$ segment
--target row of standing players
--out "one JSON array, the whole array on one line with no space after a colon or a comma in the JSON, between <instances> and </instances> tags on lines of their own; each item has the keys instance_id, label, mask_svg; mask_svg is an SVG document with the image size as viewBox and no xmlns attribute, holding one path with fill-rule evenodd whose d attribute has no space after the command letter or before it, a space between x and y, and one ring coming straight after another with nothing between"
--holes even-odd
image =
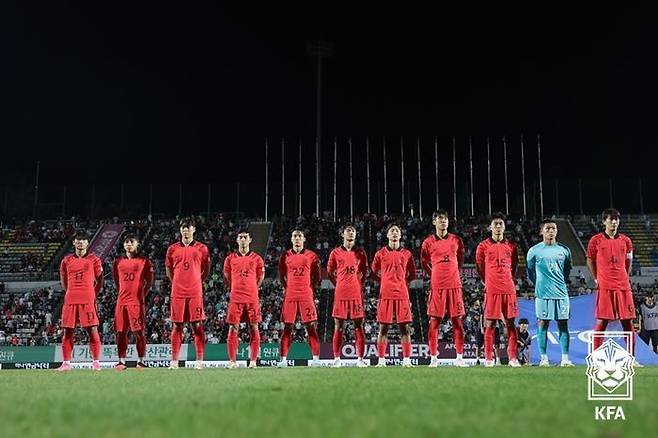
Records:
<instances>
[{"instance_id":1,"label":"row of standing players","mask_svg":"<svg viewBox=\"0 0 658 438\"><path fill-rule=\"evenodd\" d=\"M328 277L335 287L332 316L335 322L333 341L334 367L340 367L344 324L348 319L354 322L358 368L367 366L363 356L365 350L363 288L369 269L371 279L380 284L377 317L379 328L377 341L378 367L386 367L387 336L390 325L396 322L400 331L404 367L412 367L409 324L413 321L408 286L417 276L413 253L401 246L401 226L392 222L386 229L387 245L378 250L369 267L366 252L355 246L356 228L348 223L341 228L343 244L332 251L327 264ZM431 279L428 302L430 367L438 366L438 328L444 317L451 318L457 355L455 366L467 366L463 358L464 332L462 321L465 314L460 274L464 259L462 238L448 232L449 214L444 210L433 214L434 232L423 241L420 256L422 268ZM167 275L171 283L172 356L169 368L177 369L185 322L192 324L197 368L202 368L205 349L203 283L210 271L209 248L194 239L195 223L189 218L180 221L181 240L168 248L165 261ZM484 315L485 367L494 366L493 342L497 320L505 322L510 367L518 367L515 319L519 315L514 278L518 264L518 252L514 243L504 237L506 216L495 212L490 221L491 236L480 243L476 251L476 267L485 288ZM568 357L569 341L568 327L569 307L567 281L571 265L571 253L567 247L557 242L557 224L551 220L543 220L539 231L544 240L530 249L527 256L529 279L535 284L540 366L549 366L546 350L546 333L550 320L557 320L562 350L561 366L573 366ZM625 330L633 331L632 321L635 315L628 274L632 257L632 244L628 237L617 232L620 216L616 210L608 209L602 213L603 232L592 237L587 250L587 262L597 283L596 330L604 330L610 320L620 320ZM63 337L62 344L63 362L59 370L69 371L76 324L88 330L94 369L99 370L100 343L94 299L103 282L101 261L95 255L87 252L88 236L78 233L74 239L75 252L61 260L60 275L65 294L62 316ZM281 254L278 267L280 279L285 291L281 317L284 327L280 342L280 367L286 367L294 323L299 316L306 328L313 359L310 366L319 366L320 343L317 328L317 314L313 293L321 279L319 257L305 246L305 230L295 229L291 233L292 248ZM258 291L265 274L262 257L250 250L251 237L247 229L237 232L237 250L226 257L223 268L225 283L230 289L227 321L229 328L227 342L228 368L237 368L238 333L240 322L248 322L250 330L250 367L256 367L260 347L259 324L261 320ZM137 236L128 235L124 240L125 255L114 260L113 275L118 292L115 316L119 362L114 368L125 370L128 330L135 335L139 369L143 368L146 345L144 326L145 296L154 281L153 267L149 259L139 254Z\"/></svg>"}]
</instances>

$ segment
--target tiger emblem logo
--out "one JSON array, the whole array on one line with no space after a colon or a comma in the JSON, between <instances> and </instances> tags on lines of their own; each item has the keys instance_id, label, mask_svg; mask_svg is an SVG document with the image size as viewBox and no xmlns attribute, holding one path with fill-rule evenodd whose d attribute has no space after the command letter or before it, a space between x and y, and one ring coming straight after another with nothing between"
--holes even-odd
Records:
<instances>
[{"instance_id":1,"label":"tiger emblem logo","mask_svg":"<svg viewBox=\"0 0 658 438\"><path fill-rule=\"evenodd\" d=\"M625 384L629 383L634 374L633 362L634 358L628 351L612 339L608 337L600 347L590 353L586 358L587 366L587 374L592 385L594 384L603 389L606 393L611 395Z\"/></svg>"}]
</instances>

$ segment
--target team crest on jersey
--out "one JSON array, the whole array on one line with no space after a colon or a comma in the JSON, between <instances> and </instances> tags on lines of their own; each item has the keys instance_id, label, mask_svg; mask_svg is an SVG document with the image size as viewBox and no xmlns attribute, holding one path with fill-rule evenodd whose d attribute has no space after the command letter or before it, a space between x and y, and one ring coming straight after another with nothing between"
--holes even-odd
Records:
<instances>
[{"instance_id":1,"label":"team crest on jersey","mask_svg":"<svg viewBox=\"0 0 658 438\"><path fill-rule=\"evenodd\" d=\"M589 345L590 352L586 359L587 365L588 387L588 400L632 400L634 370L633 366L634 358L630 352L632 348L633 337L630 332L592 332L592 340ZM601 337L605 340L596 350L592 350L594 337ZM615 339L624 338L627 348L622 347Z\"/></svg>"}]
</instances>

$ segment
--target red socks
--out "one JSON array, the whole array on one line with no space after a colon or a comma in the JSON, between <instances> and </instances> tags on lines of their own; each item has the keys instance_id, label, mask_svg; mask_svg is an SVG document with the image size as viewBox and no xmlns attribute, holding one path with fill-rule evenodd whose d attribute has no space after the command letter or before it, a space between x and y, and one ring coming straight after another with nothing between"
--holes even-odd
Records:
<instances>
[{"instance_id":1,"label":"red socks","mask_svg":"<svg viewBox=\"0 0 658 438\"><path fill-rule=\"evenodd\" d=\"M493 343L495 331L495 327L486 327L484 335L484 344L485 360L489 361L493 360Z\"/></svg>"},{"instance_id":2,"label":"red socks","mask_svg":"<svg viewBox=\"0 0 658 438\"><path fill-rule=\"evenodd\" d=\"M595 350L600 347L603 341L603 338L599 336L595 337L593 337L593 350ZM594 326L594 331L605 331L607 324L605 323L596 323L595 328Z\"/></svg>"},{"instance_id":3,"label":"red socks","mask_svg":"<svg viewBox=\"0 0 658 438\"><path fill-rule=\"evenodd\" d=\"M144 358L146 353L146 344L147 346L146 338L144 332L136 332L134 334L136 338L136 347L138 355L138 358Z\"/></svg>"},{"instance_id":4,"label":"red socks","mask_svg":"<svg viewBox=\"0 0 658 438\"><path fill-rule=\"evenodd\" d=\"M280 340L280 356L287 357L288 352L291 344L292 334L292 327L284 326L283 333Z\"/></svg>"},{"instance_id":5,"label":"red socks","mask_svg":"<svg viewBox=\"0 0 658 438\"><path fill-rule=\"evenodd\" d=\"M260 334L258 329L250 329L250 360L255 361L259 357L260 347Z\"/></svg>"},{"instance_id":6,"label":"red socks","mask_svg":"<svg viewBox=\"0 0 658 438\"><path fill-rule=\"evenodd\" d=\"M71 359L74 343L73 344L74 334L74 329L64 328L64 334L62 340L62 353L64 361L70 361Z\"/></svg>"},{"instance_id":7,"label":"red socks","mask_svg":"<svg viewBox=\"0 0 658 438\"><path fill-rule=\"evenodd\" d=\"M517 336L516 327L512 323L507 326L507 333L508 339L507 352L509 360L513 360L517 359Z\"/></svg>"},{"instance_id":8,"label":"red socks","mask_svg":"<svg viewBox=\"0 0 658 438\"><path fill-rule=\"evenodd\" d=\"M440 323L438 319L434 318L430 318L429 324L428 335L428 344L431 357L432 356L437 356L438 352L438 331Z\"/></svg>"},{"instance_id":9,"label":"red socks","mask_svg":"<svg viewBox=\"0 0 658 438\"><path fill-rule=\"evenodd\" d=\"M635 330L633 325L632 320L622 320L621 323L623 330L632 333L632 344L631 353L634 357L635 355Z\"/></svg>"},{"instance_id":10,"label":"red socks","mask_svg":"<svg viewBox=\"0 0 658 438\"><path fill-rule=\"evenodd\" d=\"M311 351L313 356L319 356L320 352L320 347L319 336L315 327L310 325L307 328L308 340Z\"/></svg>"},{"instance_id":11,"label":"red socks","mask_svg":"<svg viewBox=\"0 0 658 438\"><path fill-rule=\"evenodd\" d=\"M332 342L333 340L333 348L334 358L341 357L341 353L343 338L343 331L341 330L335 330L334 332Z\"/></svg>"},{"instance_id":12,"label":"red socks","mask_svg":"<svg viewBox=\"0 0 658 438\"><path fill-rule=\"evenodd\" d=\"M205 333L203 324L198 324L194 329L194 340L196 359L198 361L204 361L205 343L206 339L205 338Z\"/></svg>"},{"instance_id":13,"label":"red socks","mask_svg":"<svg viewBox=\"0 0 658 438\"><path fill-rule=\"evenodd\" d=\"M229 330L227 338L227 354L230 361L235 361L237 356L238 344L238 336L237 331Z\"/></svg>"},{"instance_id":14,"label":"red socks","mask_svg":"<svg viewBox=\"0 0 658 438\"><path fill-rule=\"evenodd\" d=\"M365 347L365 334L364 329L361 325L361 327L356 327L355 330L355 340L357 355L358 358L363 358Z\"/></svg>"},{"instance_id":15,"label":"red socks","mask_svg":"<svg viewBox=\"0 0 658 438\"><path fill-rule=\"evenodd\" d=\"M128 344L127 332L116 332L117 349L118 357L121 359L125 359L127 354Z\"/></svg>"},{"instance_id":16,"label":"red socks","mask_svg":"<svg viewBox=\"0 0 658 438\"><path fill-rule=\"evenodd\" d=\"M179 325L174 324L171 335L172 357L172 361L179 361L179 354L182 342L182 338L183 330L182 326L177 326Z\"/></svg>"},{"instance_id":17,"label":"red socks","mask_svg":"<svg viewBox=\"0 0 658 438\"><path fill-rule=\"evenodd\" d=\"M453 329L453 335L456 353L463 354L464 348L464 331L462 319L461 317L455 317L451 318Z\"/></svg>"},{"instance_id":18,"label":"red socks","mask_svg":"<svg viewBox=\"0 0 658 438\"><path fill-rule=\"evenodd\" d=\"M403 358L410 358L411 354L411 342L406 342L404 341L401 343L402 349Z\"/></svg>"},{"instance_id":19,"label":"red socks","mask_svg":"<svg viewBox=\"0 0 658 438\"><path fill-rule=\"evenodd\" d=\"M377 347L378 357L380 358L384 358L386 354L387 346L387 341L383 341L385 342L379 342L377 343Z\"/></svg>"},{"instance_id":20,"label":"red socks","mask_svg":"<svg viewBox=\"0 0 658 438\"><path fill-rule=\"evenodd\" d=\"M89 336L90 338L90 348L93 360L99 360L100 356L101 342L99 334L97 330L93 331L90 330Z\"/></svg>"}]
</instances>

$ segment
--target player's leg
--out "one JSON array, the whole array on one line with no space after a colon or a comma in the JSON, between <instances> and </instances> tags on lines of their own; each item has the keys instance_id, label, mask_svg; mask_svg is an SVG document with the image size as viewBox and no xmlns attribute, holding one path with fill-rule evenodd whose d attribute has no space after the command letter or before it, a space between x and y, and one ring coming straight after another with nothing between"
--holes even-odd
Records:
<instances>
[{"instance_id":1,"label":"player's leg","mask_svg":"<svg viewBox=\"0 0 658 438\"><path fill-rule=\"evenodd\" d=\"M430 354L430 367L438 367L438 333L440 325L441 320L438 318L433 316L429 316L428 341L428 346Z\"/></svg>"},{"instance_id":2,"label":"player's leg","mask_svg":"<svg viewBox=\"0 0 658 438\"><path fill-rule=\"evenodd\" d=\"M364 357L365 343L365 333L363 325L363 317L352 319L355 327L355 344L357 356L357 367L365 367L367 366L363 358Z\"/></svg>"},{"instance_id":3,"label":"player's leg","mask_svg":"<svg viewBox=\"0 0 658 438\"><path fill-rule=\"evenodd\" d=\"M550 322L549 320L542 319L538 319L537 324L537 339L538 347L540 355L540 361L539 366L544 367L549 366L549 362L547 354L547 335Z\"/></svg>"},{"instance_id":4,"label":"player's leg","mask_svg":"<svg viewBox=\"0 0 658 438\"><path fill-rule=\"evenodd\" d=\"M62 344L62 355L63 361L61 366L56 371L67 371L71 370L70 363L74 345L74 336L77 317L76 318L77 306L75 305L68 305L64 304L62 308L61 325L63 329Z\"/></svg>"},{"instance_id":5,"label":"player's leg","mask_svg":"<svg viewBox=\"0 0 658 438\"><path fill-rule=\"evenodd\" d=\"M144 360L145 360L147 343L146 334L145 330L140 330L133 332L135 338L136 348L138 356L138 361L136 365L136 369L142 369L146 367Z\"/></svg>"},{"instance_id":6,"label":"player's leg","mask_svg":"<svg viewBox=\"0 0 658 438\"><path fill-rule=\"evenodd\" d=\"M100 336L98 330L98 326L85 327L89 336L90 344L90 349L93 361L92 362L92 369L97 371L101 369L99 361L100 358L101 342Z\"/></svg>"},{"instance_id":7,"label":"player's leg","mask_svg":"<svg viewBox=\"0 0 658 438\"><path fill-rule=\"evenodd\" d=\"M127 311L126 306L121 305L117 305L115 311L115 316L114 323L116 335L117 349L119 362L115 365L115 369L121 371L126 369L126 364L125 366L128 346L128 333L127 331L128 325L126 320L127 316Z\"/></svg>"},{"instance_id":8,"label":"player's leg","mask_svg":"<svg viewBox=\"0 0 658 438\"><path fill-rule=\"evenodd\" d=\"M377 367L385 367L386 363L385 359L387 347L387 337L390 324L380 322L379 327L379 331L377 341L378 362Z\"/></svg>"},{"instance_id":9,"label":"player's leg","mask_svg":"<svg viewBox=\"0 0 658 438\"><path fill-rule=\"evenodd\" d=\"M599 289L596 295L595 316L596 320L595 324L594 331L605 331L609 322L616 319L615 314L615 291ZM599 336L593 338L593 351L600 347L603 341L603 337Z\"/></svg>"},{"instance_id":10,"label":"player's leg","mask_svg":"<svg viewBox=\"0 0 658 438\"><path fill-rule=\"evenodd\" d=\"M455 366L466 366L463 359L464 345L464 339L465 335L464 332L462 316L451 317L451 320L453 329L454 341L456 352L456 357Z\"/></svg>"},{"instance_id":11,"label":"player's leg","mask_svg":"<svg viewBox=\"0 0 658 438\"><path fill-rule=\"evenodd\" d=\"M169 369L178 369L179 354L182 343L184 323L186 319L187 300L184 298L176 298L172 297L170 301L170 317L172 322L171 343L172 355Z\"/></svg>"},{"instance_id":12,"label":"player's leg","mask_svg":"<svg viewBox=\"0 0 658 438\"><path fill-rule=\"evenodd\" d=\"M559 341L561 349L562 358L561 359L561 367L569 367L574 366L572 362L569 359L570 336L568 328L568 319L559 319L557 323L559 334Z\"/></svg>"},{"instance_id":13,"label":"player's leg","mask_svg":"<svg viewBox=\"0 0 658 438\"><path fill-rule=\"evenodd\" d=\"M203 364L205 352L206 339L203 321L196 321L191 324L193 325L194 341L196 360L196 368L199 369L203 368Z\"/></svg>"},{"instance_id":14,"label":"player's leg","mask_svg":"<svg viewBox=\"0 0 658 438\"><path fill-rule=\"evenodd\" d=\"M497 321L493 319L486 319L485 323L484 342L485 366L489 367L495 365L494 358L494 353L493 349L495 330L494 326Z\"/></svg>"},{"instance_id":15,"label":"player's leg","mask_svg":"<svg viewBox=\"0 0 658 438\"><path fill-rule=\"evenodd\" d=\"M250 359L249 368L256 368L259 355L260 351L260 337L259 326L258 322L250 322Z\"/></svg>"},{"instance_id":16,"label":"player's leg","mask_svg":"<svg viewBox=\"0 0 658 438\"><path fill-rule=\"evenodd\" d=\"M595 324L594 331L605 331L609 322L609 320L605 319L601 319L597 318ZM593 350L595 350L600 347L603 341L603 338L599 336L595 337L593 337Z\"/></svg>"},{"instance_id":17,"label":"player's leg","mask_svg":"<svg viewBox=\"0 0 658 438\"><path fill-rule=\"evenodd\" d=\"M319 336L317 329L317 321L305 322L305 326L307 333L309 345L312 353L312 359L313 361L312 366L319 366L320 343Z\"/></svg>"},{"instance_id":18,"label":"player's leg","mask_svg":"<svg viewBox=\"0 0 658 438\"><path fill-rule=\"evenodd\" d=\"M284 328L280 340L280 361L278 365L280 367L287 367L287 355L291 344L293 328L293 323L284 323Z\"/></svg>"},{"instance_id":19,"label":"player's leg","mask_svg":"<svg viewBox=\"0 0 658 438\"><path fill-rule=\"evenodd\" d=\"M226 346L227 350L227 355L229 359L229 364L226 368L237 368L237 364L236 360L239 343L238 335L239 331L239 325L245 310L245 305L241 303L236 303L230 300L229 302L226 321L229 327L227 337L227 342Z\"/></svg>"},{"instance_id":20,"label":"player's leg","mask_svg":"<svg viewBox=\"0 0 658 438\"><path fill-rule=\"evenodd\" d=\"M345 323L345 319L334 318L334 331L332 339L332 346L334 358L334 367L339 367L342 365L341 360L341 354L343 342L343 335Z\"/></svg>"},{"instance_id":21,"label":"player's leg","mask_svg":"<svg viewBox=\"0 0 658 438\"><path fill-rule=\"evenodd\" d=\"M454 289L445 290L446 298L446 307L447 315L450 317L453 329L453 335L456 354L456 359L453 365L460 367L465 367L468 365L463 361L464 343L465 336L463 324L463 319L465 312L463 301L463 293L461 288L456 288Z\"/></svg>"},{"instance_id":22,"label":"player's leg","mask_svg":"<svg viewBox=\"0 0 658 438\"><path fill-rule=\"evenodd\" d=\"M653 330L649 331L649 337L651 342L652 348L654 353L658 354L658 330Z\"/></svg>"},{"instance_id":23,"label":"player's leg","mask_svg":"<svg viewBox=\"0 0 658 438\"><path fill-rule=\"evenodd\" d=\"M410 327L410 323L400 323L399 326L401 337L401 342L403 359L402 366L405 367L413 367L410 357L411 357L411 344Z\"/></svg>"},{"instance_id":24,"label":"player's leg","mask_svg":"<svg viewBox=\"0 0 658 438\"><path fill-rule=\"evenodd\" d=\"M517 335L515 323L515 318L508 318L505 320L506 326L507 348L507 352L510 366L515 367L520 366L517 356Z\"/></svg>"}]
</instances>

